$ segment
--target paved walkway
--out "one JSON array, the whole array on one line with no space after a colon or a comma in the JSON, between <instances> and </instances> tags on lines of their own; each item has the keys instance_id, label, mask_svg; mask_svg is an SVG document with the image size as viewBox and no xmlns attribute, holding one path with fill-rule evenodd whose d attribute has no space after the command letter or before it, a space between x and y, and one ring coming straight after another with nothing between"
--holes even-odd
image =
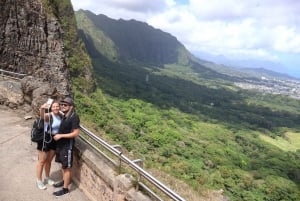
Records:
<instances>
[{"instance_id":1,"label":"paved walkway","mask_svg":"<svg viewBox=\"0 0 300 201\"><path fill-rule=\"evenodd\" d=\"M81 201L88 201L82 191L73 184L70 185L70 194L57 199L56 197L51 194L58 189L48 185L46 190L40 190L36 187L35 180L36 182L35 170L37 158L36 144L30 142L30 128L33 120L25 120L24 118L25 114L18 113L1 105L0 106L0 180L0 201L48 201L53 200L72 201L76 200ZM61 176L60 165L54 162L53 162L50 176L55 180L59 180Z\"/></svg>"}]
</instances>

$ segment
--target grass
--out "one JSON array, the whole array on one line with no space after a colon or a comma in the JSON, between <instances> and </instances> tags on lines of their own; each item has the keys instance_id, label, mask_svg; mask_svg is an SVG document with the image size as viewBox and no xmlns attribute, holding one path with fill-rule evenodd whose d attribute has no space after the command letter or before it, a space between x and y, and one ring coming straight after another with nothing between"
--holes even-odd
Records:
<instances>
[{"instance_id":1,"label":"grass","mask_svg":"<svg viewBox=\"0 0 300 201\"><path fill-rule=\"evenodd\" d=\"M157 169L150 169L149 171L154 177L158 178L162 183L168 187L171 187L172 190L187 200L192 201L222 201L226 198L223 194L223 190L222 189L216 190L202 189L198 189L198 192L197 192L191 188L190 187L190 186L182 181L181 181L166 173ZM172 200L170 199L165 199L168 200Z\"/></svg>"},{"instance_id":2,"label":"grass","mask_svg":"<svg viewBox=\"0 0 300 201\"><path fill-rule=\"evenodd\" d=\"M285 137L278 137L272 138L268 136L264 135L260 135L260 138L269 143L278 147L282 150L288 152L286 151L296 152L299 148L300 150L300 133L290 132L286 132L285 135Z\"/></svg>"}]
</instances>

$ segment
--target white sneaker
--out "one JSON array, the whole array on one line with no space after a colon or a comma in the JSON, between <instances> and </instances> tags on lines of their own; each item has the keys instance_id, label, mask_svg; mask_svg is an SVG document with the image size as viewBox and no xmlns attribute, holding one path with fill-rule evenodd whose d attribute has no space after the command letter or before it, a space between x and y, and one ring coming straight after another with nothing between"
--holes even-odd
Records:
<instances>
[{"instance_id":1,"label":"white sneaker","mask_svg":"<svg viewBox=\"0 0 300 201\"><path fill-rule=\"evenodd\" d=\"M46 187L42 181L36 181L37 187L41 190L45 190L46 188Z\"/></svg>"},{"instance_id":2,"label":"white sneaker","mask_svg":"<svg viewBox=\"0 0 300 201\"><path fill-rule=\"evenodd\" d=\"M48 184L52 186L52 184L53 186L55 182L51 179L49 178L45 178L44 180L44 184Z\"/></svg>"}]
</instances>

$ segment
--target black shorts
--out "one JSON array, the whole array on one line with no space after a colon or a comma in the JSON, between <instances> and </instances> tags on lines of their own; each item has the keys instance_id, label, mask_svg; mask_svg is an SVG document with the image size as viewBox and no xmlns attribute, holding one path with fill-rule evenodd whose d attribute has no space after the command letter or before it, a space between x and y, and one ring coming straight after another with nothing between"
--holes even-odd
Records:
<instances>
[{"instance_id":1,"label":"black shorts","mask_svg":"<svg viewBox=\"0 0 300 201\"><path fill-rule=\"evenodd\" d=\"M56 149L56 156L55 161L60 163L62 164L62 168L64 169L69 168L71 168L73 163L73 149L71 149L68 147L60 147Z\"/></svg>"},{"instance_id":2,"label":"black shorts","mask_svg":"<svg viewBox=\"0 0 300 201\"><path fill-rule=\"evenodd\" d=\"M48 152L50 150L56 150L56 141L53 139L54 138L49 136L51 135L47 136L45 141L39 142L37 144L37 150L44 151L44 152Z\"/></svg>"},{"instance_id":3,"label":"black shorts","mask_svg":"<svg viewBox=\"0 0 300 201\"><path fill-rule=\"evenodd\" d=\"M54 150L56 150L57 143L56 142L53 138L53 135L52 137L47 143L47 144L49 148L49 149Z\"/></svg>"}]
</instances>

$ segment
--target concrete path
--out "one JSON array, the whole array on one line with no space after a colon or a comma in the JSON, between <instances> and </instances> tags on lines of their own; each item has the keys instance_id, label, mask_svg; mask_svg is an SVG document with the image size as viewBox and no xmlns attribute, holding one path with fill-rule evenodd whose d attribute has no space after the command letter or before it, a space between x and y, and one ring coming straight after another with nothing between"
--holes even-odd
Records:
<instances>
[{"instance_id":1,"label":"concrete path","mask_svg":"<svg viewBox=\"0 0 300 201\"><path fill-rule=\"evenodd\" d=\"M34 120L25 120L24 118L25 114L10 109L4 106L0 105L0 201L48 201L53 200L72 201L76 200L81 201L89 201L83 193L75 184L70 184L70 194L59 198L56 198L52 193L58 189L48 185L46 190L40 190L36 187L35 180L36 182L35 170L37 158L36 144L30 142L30 133L32 122ZM58 164L53 161L50 176L55 180L60 180L61 176L61 172L59 164Z\"/></svg>"}]
</instances>

